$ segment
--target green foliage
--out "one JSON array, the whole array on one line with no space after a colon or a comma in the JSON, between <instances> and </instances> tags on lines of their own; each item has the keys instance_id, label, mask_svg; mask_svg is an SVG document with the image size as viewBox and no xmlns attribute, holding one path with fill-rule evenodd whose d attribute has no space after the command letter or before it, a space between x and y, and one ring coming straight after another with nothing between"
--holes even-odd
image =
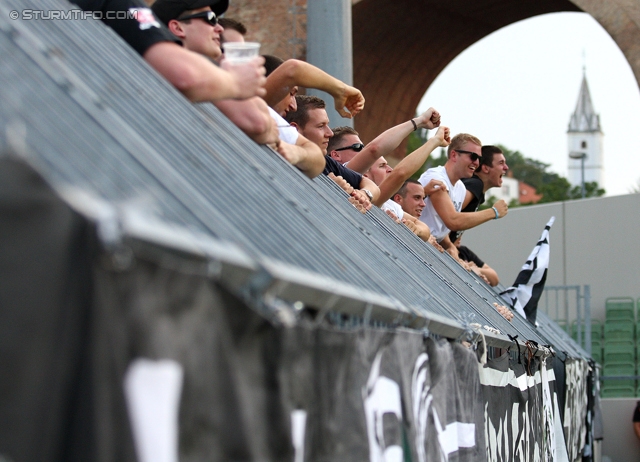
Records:
<instances>
[{"instance_id":1,"label":"green foliage","mask_svg":"<svg viewBox=\"0 0 640 462\"><path fill-rule=\"evenodd\" d=\"M572 187L567 179L555 173L546 171L550 165L543 162L526 157L519 152L510 150L504 146L498 145L503 151L507 162L514 178L528 184L536 189L537 193L543 196L539 203L545 203L568 200L577 199L581 198L581 190L580 186ZM599 187L597 182L585 183L586 197L599 197L605 194L605 190Z\"/></svg>"},{"instance_id":2,"label":"green foliage","mask_svg":"<svg viewBox=\"0 0 640 462\"><path fill-rule=\"evenodd\" d=\"M598 182L585 182L585 197L600 197L604 195L606 191L602 188L599 188ZM569 199L579 199L582 197L581 190L581 186L574 186L569 193Z\"/></svg>"},{"instance_id":3,"label":"green foliage","mask_svg":"<svg viewBox=\"0 0 640 462\"><path fill-rule=\"evenodd\" d=\"M407 155L414 151L424 144L428 139L428 130L421 129L412 132L407 138L407 142L406 153Z\"/></svg>"}]
</instances>

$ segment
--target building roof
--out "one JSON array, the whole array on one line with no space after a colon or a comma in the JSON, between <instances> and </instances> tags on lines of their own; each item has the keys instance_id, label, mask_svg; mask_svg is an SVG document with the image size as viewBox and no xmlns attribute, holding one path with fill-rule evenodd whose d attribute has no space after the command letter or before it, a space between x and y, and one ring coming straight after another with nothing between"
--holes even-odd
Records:
<instances>
[{"instance_id":1,"label":"building roof","mask_svg":"<svg viewBox=\"0 0 640 462\"><path fill-rule=\"evenodd\" d=\"M520 204L525 204L534 203L534 204L538 202L542 199L543 195L537 194L537 190L534 187L523 182L519 182L519 200Z\"/></svg>"},{"instance_id":2,"label":"building roof","mask_svg":"<svg viewBox=\"0 0 640 462\"><path fill-rule=\"evenodd\" d=\"M584 73L577 103L569 123L568 132L601 132L599 115L595 113L590 94L586 77Z\"/></svg>"}]
</instances>

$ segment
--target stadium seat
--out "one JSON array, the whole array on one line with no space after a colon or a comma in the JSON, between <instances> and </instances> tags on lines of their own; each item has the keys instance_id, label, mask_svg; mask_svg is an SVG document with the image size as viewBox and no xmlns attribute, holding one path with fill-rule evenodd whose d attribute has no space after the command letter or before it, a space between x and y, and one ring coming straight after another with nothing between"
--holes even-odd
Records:
<instances>
[{"instance_id":1,"label":"stadium seat","mask_svg":"<svg viewBox=\"0 0 640 462\"><path fill-rule=\"evenodd\" d=\"M605 382L605 386L604 384L601 391L602 398L607 398L634 397L636 393L636 381L632 380L618 380L612 381Z\"/></svg>"},{"instance_id":2,"label":"stadium seat","mask_svg":"<svg viewBox=\"0 0 640 462\"><path fill-rule=\"evenodd\" d=\"M605 341L604 350L604 362L605 366L610 364L619 363L635 363L635 346L624 343L608 342Z\"/></svg>"},{"instance_id":3,"label":"stadium seat","mask_svg":"<svg viewBox=\"0 0 640 462\"><path fill-rule=\"evenodd\" d=\"M605 343L612 341L629 343L633 345L635 344L635 323L615 321L613 322L606 320L604 327L604 337Z\"/></svg>"},{"instance_id":4,"label":"stadium seat","mask_svg":"<svg viewBox=\"0 0 640 462\"><path fill-rule=\"evenodd\" d=\"M607 364L604 365L604 376L636 376L636 366L635 362L621 363Z\"/></svg>"},{"instance_id":5,"label":"stadium seat","mask_svg":"<svg viewBox=\"0 0 640 462\"><path fill-rule=\"evenodd\" d=\"M635 315L634 311L635 305L633 298L629 297L612 297L606 299L605 303L606 317L606 321L625 321L635 323Z\"/></svg>"}]
</instances>

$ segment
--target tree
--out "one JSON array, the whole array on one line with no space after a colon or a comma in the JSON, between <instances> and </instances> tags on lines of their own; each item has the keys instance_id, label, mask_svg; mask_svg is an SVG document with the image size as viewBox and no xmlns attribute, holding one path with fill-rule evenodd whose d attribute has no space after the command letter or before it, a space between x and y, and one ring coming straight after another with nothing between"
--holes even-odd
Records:
<instances>
[{"instance_id":1,"label":"tree","mask_svg":"<svg viewBox=\"0 0 640 462\"><path fill-rule=\"evenodd\" d=\"M555 173L546 171L551 165L540 161L526 157L518 151L512 151L502 145L498 145L503 151L513 177L536 188L537 193L543 196L539 203L545 203L568 200L577 199L581 198L581 186L576 186L572 187L567 179ZM605 190L599 187L597 182L590 182L585 184L586 197L599 197L605 194Z\"/></svg>"},{"instance_id":2,"label":"tree","mask_svg":"<svg viewBox=\"0 0 640 462\"><path fill-rule=\"evenodd\" d=\"M585 197L599 197L605 194L605 190L599 187L597 182L585 182ZM569 193L569 199L580 199L582 196L582 191L581 186L574 186Z\"/></svg>"}]
</instances>

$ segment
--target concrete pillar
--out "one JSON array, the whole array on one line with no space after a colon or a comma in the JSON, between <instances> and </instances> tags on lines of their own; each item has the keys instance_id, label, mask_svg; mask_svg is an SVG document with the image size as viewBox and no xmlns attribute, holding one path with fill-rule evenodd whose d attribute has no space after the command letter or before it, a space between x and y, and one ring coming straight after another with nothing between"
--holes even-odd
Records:
<instances>
[{"instance_id":1,"label":"concrete pillar","mask_svg":"<svg viewBox=\"0 0 640 462\"><path fill-rule=\"evenodd\" d=\"M351 12L352 4L351 0L307 0L307 61L351 86L353 80L352 45L352 16ZM343 118L335 111L333 98L326 93L316 90L308 90L308 94L320 97L326 102L331 127L348 125L353 126L353 120Z\"/></svg>"}]
</instances>

